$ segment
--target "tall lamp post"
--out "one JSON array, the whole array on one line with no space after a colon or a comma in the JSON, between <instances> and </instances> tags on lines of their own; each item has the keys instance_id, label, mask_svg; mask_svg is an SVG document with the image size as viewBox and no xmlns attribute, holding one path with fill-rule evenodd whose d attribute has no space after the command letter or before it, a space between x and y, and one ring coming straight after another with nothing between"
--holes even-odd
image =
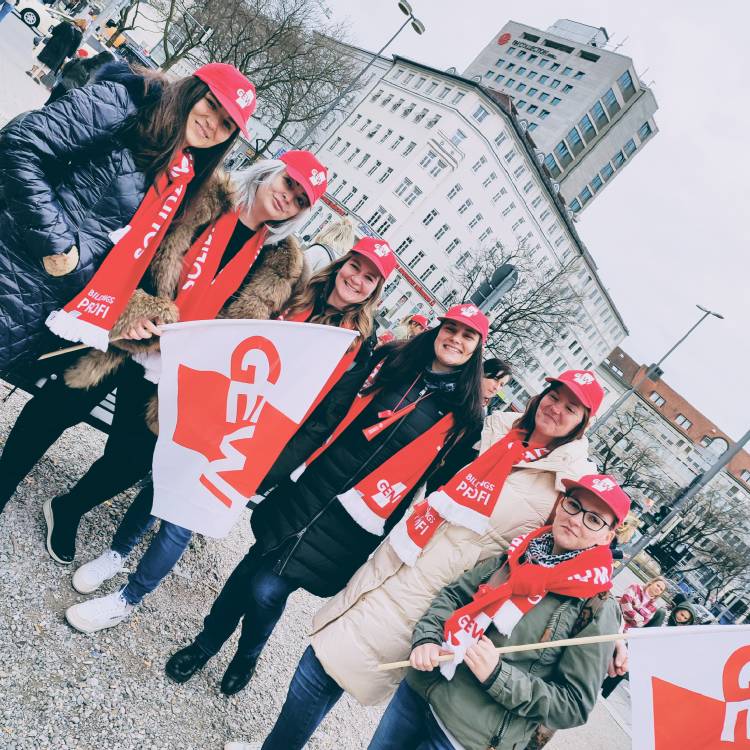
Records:
<instances>
[{"instance_id":1,"label":"tall lamp post","mask_svg":"<svg viewBox=\"0 0 750 750\"><path fill-rule=\"evenodd\" d=\"M411 4L405 0L399 0L397 7L408 17L388 41L376 52L368 63L350 83L329 105L321 114L304 132L294 145L299 148L304 148L304 144L310 136L320 125L327 116L336 108L343 98L353 90L356 84L376 61L382 53L399 35L409 24L418 35L423 34L426 28L423 22L414 16Z\"/></svg>"},{"instance_id":2,"label":"tall lamp post","mask_svg":"<svg viewBox=\"0 0 750 750\"><path fill-rule=\"evenodd\" d=\"M632 384L630 388L621 395L609 409L596 420L587 434L589 438L595 434L600 428L646 380L652 376L661 374L660 366L689 336L707 317L711 316L724 320L724 316L717 312L709 310L701 305L695 305L703 313L699 320L665 353L658 362L649 366L642 377Z\"/></svg>"}]
</instances>

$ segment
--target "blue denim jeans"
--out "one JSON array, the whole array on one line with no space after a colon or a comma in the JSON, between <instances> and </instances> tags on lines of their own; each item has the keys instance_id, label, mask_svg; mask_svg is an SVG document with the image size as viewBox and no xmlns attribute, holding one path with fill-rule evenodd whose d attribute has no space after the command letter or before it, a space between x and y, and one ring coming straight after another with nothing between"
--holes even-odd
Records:
<instances>
[{"instance_id":1,"label":"blue denim jeans","mask_svg":"<svg viewBox=\"0 0 750 750\"><path fill-rule=\"evenodd\" d=\"M289 595L298 587L273 571L278 561L278 553L263 554L259 547L253 546L229 577L205 619L203 629L194 642L209 656L215 655L230 637L241 620L242 630L237 650L238 654L257 659L283 612Z\"/></svg>"},{"instance_id":2,"label":"blue denim jeans","mask_svg":"<svg viewBox=\"0 0 750 750\"><path fill-rule=\"evenodd\" d=\"M290 684L285 702L276 723L262 746L262 750L301 750L327 714L342 695L342 688L325 672L312 647L308 646L300 661Z\"/></svg>"},{"instance_id":3,"label":"blue denim jeans","mask_svg":"<svg viewBox=\"0 0 750 750\"><path fill-rule=\"evenodd\" d=\"M454 746L437 723L426 701L408 686L407 682L404 680L391 700L371 741L368 750L454 750Z\"/></svg>"},{"instance_id":4,"label":"blue denim jeans","mask_svg":"<svg viewBox=\"0 0 750 750\"><path fill-rule=\"evenodd\" d=\"M0 22L7 16L12 12L14 6L10 0L8 2L4 2L0 0Z\"/></svg>"},{"instance_id":5,"label":"blue denim jeans","mask_svg":"<svg viewBox=\"0 0 750 750\"><path fill-rule=\"evenodd\" d=\"M122 592L123 598L131 604L136 605L149 593L156 589L160 582L174 567L186 549L192 537L192 531L163 520L161 520L159 528L137 566L131 573ZM123 518L114 536L111 549L120 554L123 558L127 557L157 519L150 514L153 497L153 485L149 482L141 491L133 502Z\"/></svg>"}]
</instances>

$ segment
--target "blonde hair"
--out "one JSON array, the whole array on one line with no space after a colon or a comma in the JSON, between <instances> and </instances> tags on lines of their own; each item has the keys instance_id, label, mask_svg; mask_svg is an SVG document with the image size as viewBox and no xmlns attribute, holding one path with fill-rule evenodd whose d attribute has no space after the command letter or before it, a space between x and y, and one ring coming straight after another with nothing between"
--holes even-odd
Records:
<instances>
[{"instance_id":1,"label":"blonde hair","mask_svg":"<svg viewBox=\"0 0 750 750\"><path fill-rule=\"evenodd\" d=\"M668 587L668 583L665 577L659 575L652 578L644 585L644 589L646 589L650 586L655 583L661 582L664 585L665 591Z\"/></svg>"},{"instance_id":2,"label":"blonde hair","mask_svg":"<svg viewBox=\"0 0 750 750\"><path fill-rule=\"evenodd\" d=\"M347 253L353 245L355 237L353 224L348 217L342 217L341 219L327 227L315 237L312 244L321 244L330 246L336 253L337 256Z\"/></svg>"},{"instance_id":3,"label":"blonde hair","mask_svg":"<svg viewBox=\"0 0 750 750\"><path fill-rule=\"evenodd\" d=\"M73 22L75 26L76 26L81 30L85 32L88 27L88 23L85 19L81 18L76 18Z\"/></svg>"},{"instance_id":4,"label":"blonde hair","mask_svg":"<svg viewBox=\"0 0 750 750\"><path fill-rule=\"evenodd\" d=\"M633 512L629 512L628 514L621 524L616 528L616 537L618 544L627 544L632 538L640 524L640 520Z\"/></svg>"},{"instance_id":5,"label":"blonde hair","mask_svg":"<svg viewBox=\"0 0 750 750\"><path fill-rule=\"evenodd\" d=\"M362 339L367 339L373 331L375 309L377 307L384 283L384 279L381 275L375 288L369 297L361 303L353 304L342 310L326 305L324 311L308 321L324 325L336 325L358 331ZM286 318L315 307L317 301L321 300L325 302L333 289L337 274L353 255L351 250L342 257L336 260L312 276L305 287L293 295L284 314ZM333 323L340 316L340 322Z\"/></svg>"}]
</instances>

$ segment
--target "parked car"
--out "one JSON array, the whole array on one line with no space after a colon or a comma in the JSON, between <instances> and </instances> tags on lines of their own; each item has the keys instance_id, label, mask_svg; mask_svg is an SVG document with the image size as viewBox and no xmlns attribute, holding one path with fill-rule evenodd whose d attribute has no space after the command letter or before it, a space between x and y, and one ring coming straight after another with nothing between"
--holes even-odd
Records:
<instances>
[{"instance_id":1,"label":"parked car","mask_svg":"<svg viewBox=\"0 0 750 750\"><path fill-rule=\"evenodd\" d=\"M37 30L41 36L46 36L49 32L51 28L62 20L66 20L73 21L72 17L58 10L45 5L38 0L19 0L16 6L16 11L26 25Z\"/></svg>"}]
</instances>

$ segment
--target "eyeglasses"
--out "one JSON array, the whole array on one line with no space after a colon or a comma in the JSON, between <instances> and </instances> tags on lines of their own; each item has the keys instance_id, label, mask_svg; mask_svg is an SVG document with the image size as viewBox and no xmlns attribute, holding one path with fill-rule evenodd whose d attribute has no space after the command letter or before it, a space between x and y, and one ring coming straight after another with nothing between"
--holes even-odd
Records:
<instances>
[{"instance_id":1,"label":"eyeglasses","mask_svg":"<svg viewBox=\"0 0 750 750\"><path fill-rule=\"evenodd\" d=\"M595 512L585 509L575 497L565 494L559 506L568 514L574 516L583 513L583 523L585 527L592 531L599 531L611 525Z\"/></svg>"}]
</instances>

